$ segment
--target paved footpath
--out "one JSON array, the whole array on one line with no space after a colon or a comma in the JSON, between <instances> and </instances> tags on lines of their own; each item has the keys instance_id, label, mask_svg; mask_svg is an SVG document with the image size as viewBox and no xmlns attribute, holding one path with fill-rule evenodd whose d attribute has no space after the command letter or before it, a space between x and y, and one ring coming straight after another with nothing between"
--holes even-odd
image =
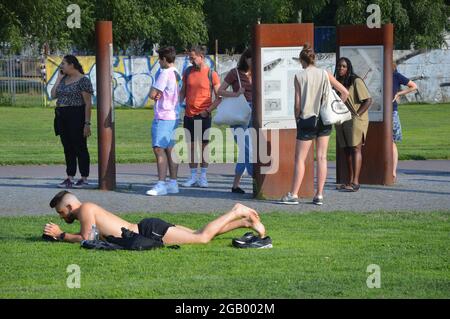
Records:
<instances>
[{"instance_id":1,"label":"paved footpath","mask_svg":"<svg viewBox=\"0 0 450 319\"><path fill-rule=\"evenodd\" d=\"M450 161L431 161L402 161L399 165L398 183L394 186L363 185L358 193L345 193L335 190L335 162L330 162L325 194L325 204L320 207L311 204L311 199L302 199L299 205L281 205L271 201L254 200L251 195L252 185L250 177L244 177L242 185L247 194L241 195L230 193L235 166L229 164L211 165L208 173L209 189L191 188L180 188L180 194L157 197L149 197L144 194L157 179L155 164L117 165L117 190L109 192L97 190L97 165L91 167L93 189L72 190L82 201L92 201L114 212L223 212L231 208L237 201L254 208L259 212L284 211L300 212L311 211L347 211L366 212L383 210L394 211L425 211L450 210ZM64 166L55 165L53 166L0 166L0 216L15 215L44 215L53 213L48 204L50 200L59 190L55 185L61 182L65 170ZM186 164L180 168L180 182L184 181L189 172Z\"/></svg>"}]
</instances>

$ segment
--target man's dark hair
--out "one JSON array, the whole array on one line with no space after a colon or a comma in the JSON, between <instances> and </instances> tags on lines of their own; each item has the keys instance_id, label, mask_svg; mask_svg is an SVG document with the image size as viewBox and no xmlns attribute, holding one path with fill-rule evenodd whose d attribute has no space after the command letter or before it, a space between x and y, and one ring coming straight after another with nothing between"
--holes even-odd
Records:
<instances>
[{"instance_id":1,"label":"man's dark hair","mask_svg":"<svg viewBox=\"0 0 450 319\"><path fill-rule=\"evenodd\" d=\"M206 56L207 52L207 47L203 45L194 45L190 47L190 52L195 52L197 56L198 55L201 55Z\"/></svg>"},{"instance_id":2,"label":"man's dark hair","mask_svg":"<svg viewBox=\"0 0 450 319\"><path fill-rule=\"evenodd\" d=\"M49 204L51 208L55 208L63 199L66 194L70 194L72 193L66 190L62 190L64 191L61 191L54 196L50 202L50 204Z\"/></svg>"},{"instance_id":3,"label":"man's dark hair","mask_svg":"<svg viewBox=\"0 0 450 319\"><path fill-rule=\"evenodd\" d=\"M172 46L167 46L169 47L164 47L162 48L157 51L160 59L162 60L164 57L168 63L174 63L176 56L176 51L174 47Z\"/></svg>"}]
</instances>

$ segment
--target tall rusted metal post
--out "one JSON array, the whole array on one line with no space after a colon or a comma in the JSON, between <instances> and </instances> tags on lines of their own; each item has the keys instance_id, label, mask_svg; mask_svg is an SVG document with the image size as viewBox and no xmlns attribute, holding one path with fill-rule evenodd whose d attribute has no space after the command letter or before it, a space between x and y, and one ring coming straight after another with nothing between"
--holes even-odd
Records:
<instances>
[{"instance_id":1,"label":"tall rusted metal post","mask_svg":"<svg viewBox=\"0 0 450 319\"><path fill-rule=\"evenodd\" d=\"M383 76L382 80L383 121L379 122L370 121L365 145L362 150L363 164L361 169L360 180L361 184L390 185L394 183L392 171L393 170L392 121L392 102L393 98L392 89L393 73L392 66L394 42L394 24L386 24L379 28L368 28L367 25L349 25L337 27L337 60L340 56L340 46L383 46ZM337 140L336 147L336 183L346 183L349 174L344 149L340 148ZM377 92L371 92L372 95Z\"/></svg>"},{"instance_id":2,"label":"tall rusted metal post","mask_svg":"<svg viewBox=\"0 0 450 319\"><path fill-rule=\"evenodd\" d=\"M279 129L279 146L272 134L278 129L264 129L263 119L264 101L264 97L262 89L264 86L263 79L264 69L262 66L262 52L263 48L273 48L278 47L282 48L303 46L306 42L314 44L314 26L312 23L298 24L263 24L257 23L253 29L253 43L252 48L253 52L253 66L252 70L253 80L253 124L256 129L267 131L267 137L257 135L258 161L254 167L254 197L261 199L278 199L290 191L294 169L295 148L296 142L296 129ZM313 146L307 154L305 173L298 195L300 197L314 197L314 148ZM270 153L271 160L270 164L261 159L260 149L267 146ZM263 173L264 166L270 167L277 157L278 159L278 171L268 174ZM300 72L301 68L299 63L298 69Z\"/></svg>"},{"instance_id":3,"label":"tall rusted metal post","mask_svg":"<svg viewBox=\"0 0 450 319\"><path fill-rule=\"evenodd\" d=\"M99 188L102 190L114 190L116 186L115 149L114 120L114 109L113 102L112 79L113 74L112 63L112 45L113 41L112 34L112 21L96 21L96 64L97 110L98 144L98 166Z\"/></svg>"}]
</instances>

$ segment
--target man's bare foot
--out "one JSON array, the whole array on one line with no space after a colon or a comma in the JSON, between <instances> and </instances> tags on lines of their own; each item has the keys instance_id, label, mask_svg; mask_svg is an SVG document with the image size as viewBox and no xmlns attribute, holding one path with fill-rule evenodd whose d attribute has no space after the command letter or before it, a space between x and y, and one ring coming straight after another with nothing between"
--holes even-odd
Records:
<instances>
[{"instance_id":1,"label":"man's bare foot","mask_svg":"<svg viewBox=\"0 0 450 319\"><path fill-rule=\"evenodd\" d=\"M237 203L233 208L232 210L236 215L239 218L245 219L249 224L249 228L250 227L256 231L261 237L261 238L265 237L265 228L263 224L261 223L259 214L254 210L249 207L246 206L239 203Z\"/></svg>"},{"instance_id":2,"label":"man's bare foot","mask_svg":"<svg viewBox=\"0 0 450 319\"><path fill-rule=\"evenodd\" d=\"M237 214L237 217L242 218L249 218L251 214L252 215L255 216L258 220L260 219L259 214L254 210L249 207L246 206L239 203L237 203L233 208L232 210Z\"/></svg>"},{"instance_id":3,"label":"man's bare foot","mask_svg":"<svg viewBox=\"0 0 450 319\"><path fill-rule=\"evenodd\" d=\"M250 222L250 227L255 230L259 234L261 238L264 238L266 232L265 227L261 222L259 216L256 212L251 212L247 220Z\"/></svg>"}]
</instances>

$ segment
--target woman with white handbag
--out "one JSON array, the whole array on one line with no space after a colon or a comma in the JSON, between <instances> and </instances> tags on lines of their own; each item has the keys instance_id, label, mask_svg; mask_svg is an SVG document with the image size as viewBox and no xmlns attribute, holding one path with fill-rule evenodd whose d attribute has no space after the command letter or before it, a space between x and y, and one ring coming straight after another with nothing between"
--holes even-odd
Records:
<instances>
[{"instance_id":1,"label":"woman with white handbag","mask_svg":"<svg viewBox=\"0 0 450 319\"><path fill-rule=\"evenodd\" d=\"M219 107L217 114L212 121L217 124L225 124L229 125L233 132L235 142L238 144L238 152L239 150L238 162L235 169L235 174L233 184L231 191L234 193L243 194L246 192L240 188L241 177L246 169L249 176L253 176L252 151L252 141L249 129L251 125L252 97L252 75L251 71L252 61L252 51L248 47L242 54L238 63L237 68L233 69L227 74L218 91L219 96L224 97ZM233 92L226 90L230 85L232 88Z\"/></svg>"},{"instance_id":2,"label":"woman with white handbag","mask_svg":"<svg viewBox=\"0 0 450 319\"><path fill-rule=\"evenodd\" d=\"M351 110L352 115L352 119L336 126L336 130L338 147L344 148L345 155L348 169L348 181L342 185L338 185L336 189L352 192L357 192L360 188L359 179L362 163L362 155L361 151L362 147L365 143L369 124L368 109L372 103L372 99L363 80L354 73L353 67L351 62L348 58L342 57L337 62L335 74L338 81L345 86L349 92L349 96L346 102L347 107Z\"/></svg>"},{"instance_id":3,"label":"woman with white handbag","mask_svg":"<svg viewBox=\"0 0 450 319\"><path fill-rule=\"evenodd\" d=\"M280 204L298 204L298 193L305 173L306 159L314 140L316 144L317 172L317 189L313 201L314 205L323 205L323 192L327 174L327 156L328 144L332 129L332 125L328 125L324 124L320 115L320 111L323 101L327 96L327 90L330 84L340 92L342 101L345 102L349 93L344 86L335 79L333 75L315 66L315 54L312 48L306 43L300 54L300 61L304 70L297 73L294 78L295 96L295 114L297 121L297 135L295 157L294 175L290 192L281 199Z\"/></svg>"}]
</instances>

